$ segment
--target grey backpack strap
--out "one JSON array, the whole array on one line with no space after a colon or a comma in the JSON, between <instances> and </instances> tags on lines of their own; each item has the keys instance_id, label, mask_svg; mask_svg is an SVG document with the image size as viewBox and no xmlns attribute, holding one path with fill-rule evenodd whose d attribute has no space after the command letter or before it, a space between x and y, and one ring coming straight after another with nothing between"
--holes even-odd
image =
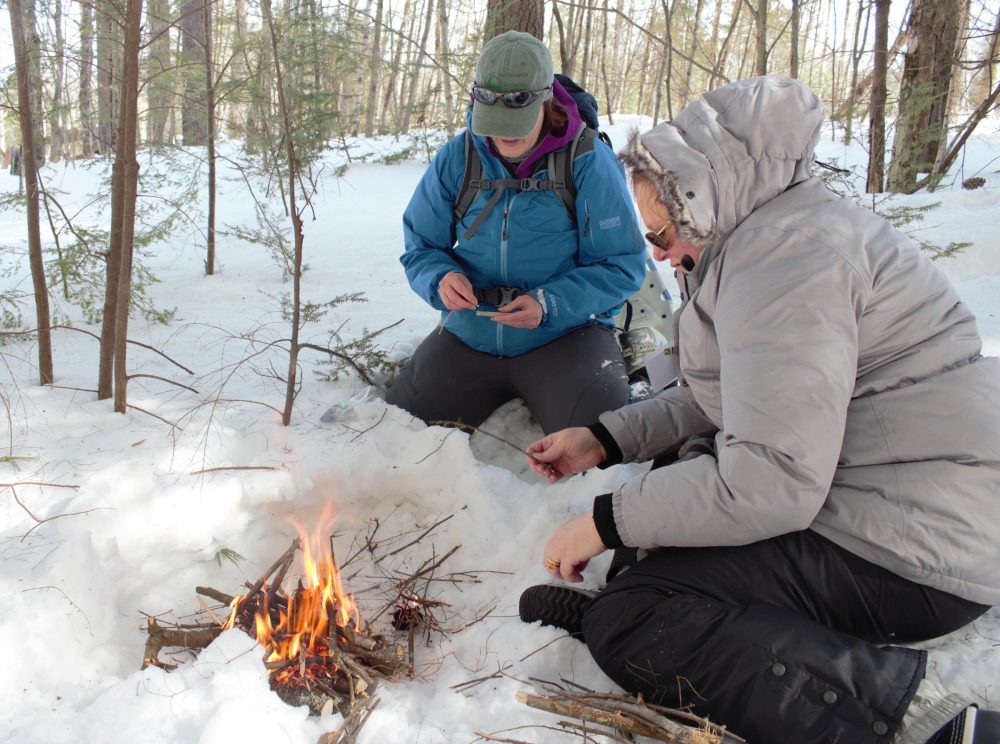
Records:
<instances>
[{"instance_id":1,"label":"grey backpack strap","mask_svg":"<svg viewBox=\"0 0 1000 744\"><path fill-rule=\"evenodd\" d=\"M575 224L577 223L576 204L577 191L573 170L573 162L577 156L593 150L596 135L596 131L582 124L576 137L564 148L557 153L550 160L550 179L559 185L556 190Z\"/></svg>"},{"instance_id":2,"label":"grey backpack strap","mask_svg":"<svg viewBox=\"0 0 1000 744\"><path fill-rule=\"evenodd\" d=\"M453 213L455 223L460 222L479 192L471 187L472 182L480 182L482 175L482 164L477 149L473 146L471 134L466 130L464 142L465 166L462 182L455 203Z\"/></svg>"},{"instance_id":3,"label":"grey backpack strap","mask_svg":"<svg viewBox=\"0 0 1000 744\"><path fill-rule=\"evenodd\" d=\"M556 152L549 153L547 160L549 180L541 180L533 178L482 180L482 163L468 130L465 137L465 169L462 182L453 210L455 224L461 221L478 194L482 191L494 190L493 194L473 223L463 234L463 239L468 240L474 235L486 217L497 203L506 189L516 189L520 191L534 191L553 190L564 204L573 222L577 224L576 203L577 190L574 179L572 163L576 156L593 150L596 135L595 131L581 123L581 127L576 136L569 145Z\"/></svg>"}]
</instances>

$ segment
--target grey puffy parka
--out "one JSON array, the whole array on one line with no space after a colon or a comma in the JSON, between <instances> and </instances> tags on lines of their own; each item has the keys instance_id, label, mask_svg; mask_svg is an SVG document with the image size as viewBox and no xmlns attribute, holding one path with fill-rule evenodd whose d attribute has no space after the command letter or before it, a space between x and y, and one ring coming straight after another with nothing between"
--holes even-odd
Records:
<instances>
[{"instance_id":1,"label":"grey puffy parka","mask_svg":"<svg viewBox=\"0 0 1000 744\"><path fill-rule=\"evenodd\" d=\"M673 120L631 139L622 159L652 180L684 238L705 248L690 278L690 294L675 317L682 384L654 398L601 416L627 461L656 458L696 434L714 436L717 456L704 455L652 471L623 485L613 496L614 521L624 544L638 547L740 545L809 527L857 555L909 579L982 604L1000 604L1000 363L983 357L975 318L942 274L911 240L874 215L831 193L810 171L824 113L814 94L795 80L770 76L727 85L705 95Z\"/></svg>"}]
</instances>

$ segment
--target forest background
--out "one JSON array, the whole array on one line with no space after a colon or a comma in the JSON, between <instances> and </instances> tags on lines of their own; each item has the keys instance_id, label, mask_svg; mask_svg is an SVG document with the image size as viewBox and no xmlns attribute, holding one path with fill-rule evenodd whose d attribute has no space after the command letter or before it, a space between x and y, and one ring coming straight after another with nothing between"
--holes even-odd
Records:
<instances>
[{"instance_id":1,"label":"forest background","mask_svg":"<svg viewBox=\"0 0 1000 744\"><path fill-rule=\"evenodd\" d=\"M437 320L407 289L399 265L401 212L425 165L447 137L462 127L475 59L486 37L512 26L544 37L559 68L596 94L611 138L620 147L628 126L649 127L714 85L767 71L800 77L821 96L829 118L819 150L828 185L912 233L946 268L980 321L986 354L998 354L996 193L999 6L988 1L706 0L464 3L457 0L89 2L6 0L9 35L2 81L0 144L7 174L0 204L0 537L0 699L0 742L119 741L213 744L218 740L314 742L343 722L284 705L267 689L268 673L253 642L228 634L174 673L143 662L150 619L165 625L209 620L190 589L203 582L230 589L256 577L292 536L286 517L311 524L332 502L340 520L330 542L355 561L347 578L366 618L381 618L407 592L417 591L430 619L410 657L415 678L378 690L385 702L365 729L365 741L470 741L475 731L539 723L513 705L514 675L608 687L581 644L516 620L516 599L525 585L546 579L536 556L549 528L637 472L626 465L550 487L517 472L534 431L524 409L509 408L488 424L504 441L423 424L377 399L399 363ZM1000 611L994 610L968 628L927 645L937 679L992 708L1000 666ZM420 583L412 578L428 560L438 573Z\"/></svg>"},{"instance_id":2,"label":"forest background","mask_svg":"<svg viewBox=\"0 0 1000 744\"><path fill-rule=\"evenodd\" d=\"M53 382L49 284L101 326L98 398L115 397L115 411L126 410L128 318L134 311L155 312L143 302L143 287L152 279L137 253L189 213L193 192L153 218L148 207L156 186L141 181L137 149L177 162L172 170L196 172L204 160L208 194L203 225L206 275L215 273L218 142L223 138L241 143L242 173L266 176L266 191L279 190L285 216L271 214L260 201L259 228L242 236L273 247L291 284L286 313L291 325L283 423L289 424L297 382L300 329L312 310L302 306L303 216L310 207L322 154L339 145L352 163L348 137L421 133L426 156L436 147L430 140L461 128L476 55L485 39L508 27L524 30L546 39L562 72L597 94L612 126L615 114L636 113L667 119L703 90L751 75L780 73L805 80L823 99L837 138L862 138L868 151L866 191L907 193L936 188L961 155L971 133L999 104L1000 10L988 0L910 0L904 8L889 0L658 0L488 0L486 6L454 0L282 0L213 0L8 0L14 67L3 81L5 109L0 135L5 164L24 179L24 189L6 202L26 204L33 297L6 290L0 297L5 327L22 328L24 300L34 299L40 383ZM114 161L106 191L111 216L107 225L84 224L60 206L58 195L39 175L43 163L106 157ZM885 213L901 226L921 217L908 208ZM414 140L409 138L392 159L414 156ZM52 240L41 243L43 217ZM963 246L937 246L947 256Z\"/></svg>"}]
</instances>

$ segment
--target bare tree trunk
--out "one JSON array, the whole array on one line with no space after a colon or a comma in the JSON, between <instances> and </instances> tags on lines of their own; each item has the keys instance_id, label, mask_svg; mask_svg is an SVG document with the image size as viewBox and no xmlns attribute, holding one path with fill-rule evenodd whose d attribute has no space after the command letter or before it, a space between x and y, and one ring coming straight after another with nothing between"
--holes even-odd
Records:
<instances>
[{"instance_id":1,"label":"bare tree trunk","mask_svg":"<svg viewBox=\"0 0 1000 744\"><path fill-rule=\"evenodd\" d=\"M68 118L68 107L64 98L64 86L66 53L63 26L62 0L54 0L53 17L55 41L53 65L53 87L51 127L49 150L49 161L58 161L63 157L66 146L65 123Z\"/></svg>"},{"instance_id":2,"label":"bare tree trunk","mask_svg":"<svg viewBox=\"0 0 1000 744\"><path fill-rule=\"evenodd\" d=\"M93 103L92 92L93 80L94 24L93 9L90 2L81 2L79 27L80 45L80 53L78 95L78 103L80 111L80 133L83 158L91 157L96 151L95 123L93 119Z\"/></svg>"},{"instance_id":3,"label":"bare tree trunk","mask_svg":"<svg viewBox=\"0 0 1000 744\"><path fill-rule=\"evenodd\" d=\"M933 187L953 164L962 148L975 129L985 116L995 109L1000 99L1000 83L997 83L987 97L979 105L960 128L958 133L944 155L935 166L935 170L926 181L929 181L928 186Z\"/></svg>"},{"instance_id":4,"label":"bare tree trunk","mask_svg":"<svg viewBox=\"0 0 1000 744\"><path fill-rule=\"evenodd\" d=\"M654 126L659 123L663 96L663 81L666 75L670 51L670 44L668 36L666 35L661 41L661 50L657 72L654 77L652 85L653 91L653 112L652 114ZM661 0L665 17L669 19L669 12L665 2ZM668 19L666 24L669 29L669 20Z\"/></svg>"},{"instance_id":5,"label":"bare tree trunk","mask_svg":"<svg viewBox=\"0 0 1000 744\"><path fill-rule=\"evenodd\" d=\"M244 0L235 0L232 14L233 44L242 50L241 53L233 56L230 70L230 79L240 81L249 79L251 66L245 45L246 31L246 12ZM240 131L240 116L241 112L239 106L229 102L226 108L227 127L230 132Z\"/></svg>"},{"instance_id":6,"label":"bare tree trunk","mask_svg":"<svg viewBox=\"0 0 1000 744\"><path fill-rule=\"evenodd\" d=\"M905 57L892 159L889 170L889 191L911 193L916 189L918 173L931 171L937 159L939 148L945 145L947 135L946 122L955 53L963 4L962 0L914 0L909 22L910 39Z\"/></svg>"},{"instance_id":7,"label":"bare tree trunk","mask_svg":"<svg viewBox=\"0 0 1000 744\"><path fill-rule=\"evenodd\" d=\"M171 92L162 73L171 67L170 7L169 0L148 0L147 11L147 18L150 34L149 49L146 64L148 70L146 88L147 103L146 126L146 137L148 142L158 144L165 142L167 122L172 107Z\"/></svg>"},{"instance_id":8,"label":"bare tree trunk","mask_svg":"<svg viewBox=\"0 0 1000 744\"><path fill-rule=\"evenodd\" d=\"M299 350L299 333L301 322L301 282L304 238L301 218L297 204L296 187L299 166L293 140L289 109L286 101L276 33L272 16L270 0L261 0L261 5L269 31L274 60L278 99L288 163L288 190L290 210L294 236L294 249L292 279L293 286L291 332L285 402L282 418L283 425L289 426L296 392L297 364Z\"/></svg>"},{"instance_id":9,"label":"bare tree trunk","mask_svg":"<svg viewBox=\"0 0 1000 744\"><path fill-rule=\"evenodd\" d=\"M624 0L615 0L617 4L613 29L611 36L611 54L610 67L612 74L610 80L606 77L608 89L604 108L611 124L613 112L618 110L625 91L625 81L630 79L631 60L626 63L625 58L628 54L628 39L623 39L623 24L625 18L630 18L634 15L632 6L627 11L624 7ZM630 6L635 4L630 0Z\"/></svg>"},{"instance_id":10,"label":"bare tree trunk","mask_svg":"<svg viewBox=\"0 0 1000 744\"><path fill-rule=\"evenodd\" d=\"M743 2L736 2L733 17L725 38L720 49L713 73L709 82L709 88L712 89L716 87L719 81L726 77L724 72L727 65L731 39L739 23L741 13L743 6Z\"/></svg>"},{"instance_id":11,"label":"bare tree trunk","mask_svg":"<svg viewBox=\"0 0 1000 744\"><path fill-rule=\"evenodd\" d=\"M41 69L41 42L37 29L37 21L35 9L35 0L28 0L21 3L22 19L22 30L25 35L25 46L28 64L27 71L30 88L30 97L40 108L39 115L32 118L33 128L34 155L38 169L46 163L46 148L42 114L45 100Z\"/></svg>"},{"instance_id":12,"label":"bare tree trunk","mask_svg":"<svg viewBox=\"0 0 1000 744\"><path fill-rule=\"evenodd\" d=\"M944 125L945 133L944 141L947 141L947 132L950 127L950 123L958 114L961 106L963 95L963 82L965 71L962 61L972 57L965 54L972 32L970 27L971 15L971 0L965 0L961 18L959 22L956 46L954 53L954 63L952 67L952 79L949 85L948 105L946 109ZM944 155L946 148L943 141L942 146L938 148L938 160Z\"/></svg>"},{"instance_id":13,"label":"bare tree trunk","mask_svg":"<svg viewBox=\"0 0 1000 744\"><path fill-rule=\"evenodd\" d=\"M571 77L573 60L568 47L567 33L558 5L558 0L552 0L552 12L553 24L557 32L559 42L560 64L560 68L563 74Z\"/></svg>"},{"instance_id":14,"label":"bare tree trunk","mask_svg":"<svg viewBox=\"0 0 1000 744\"><path fill-rule=\"evenodd\" d=\"M409 29L407 33L400 33L396 42L390 68L390 75L385 87L381 109L379 132L385 132L388 128L388 124L392 119L389 112L394 104L398 107L400 98L398 97L396 88L400 75L406 36L412 37L414 22L412 8L413 4L412 0L406 0L400 22L401 26L409 20Z\"/></svg>"},{"instance_id":15,"label":"bare tree trunk","mask_svg":"<svg viewBox=\"0 0 1000 744\"><path fill-rule=\"evenodd\" d=\"M592 37L593 19L593 11L588 7L582 10L584 21L582 58L580 78L578 82L580 86L586 89L590 87L589 82L589 75Z\"/></svg>"},{"instance_id":16,"label":"bare tree trunk","mask_svg":"<svg viewBox=\"0 0 1000 744\"><path fill-rule=\"evenodd\" d=\"M196 75L189 75L186 80L184 99L181 107L182 119L182 141L185 146L203 146L207 144L206 92ZM203 7L208 0L183 0L181 7L181 16L180 23L184 62L193 69L204 69L206 52L205 27L203 17L204 12Z\"/></svg>"},{"instance_id":17,"label":"bare tree trunk","mask_svg":"<svg viewBox=\"0 0 1000 744\"><path fill-rule=\"evenodd\" d=\"M399 128L401 132L405 133L409 131L411 115L416 102L416 95L421 71L426 54L427 44L433 21L433 13L435 5L435 0L425 0L425 16L419 49L417 49L415 62L412 67L406 99L401 122Z\"/></svg>"},{"instance_id":18,"label":"bare tree trunk","mask_svg":"<svg viewBox=\"0 0 1000 744\"><path fill-rule=\"evenodd\" d=\"M501 33L511 30L523 31L543 40L544 26L544 0L488 0L485 28L485 39L489 39Z\"/></svg>"},{"instance_id":19,"label":"bare tree trunk","mask_svg":"<svg viewBox=\"0 0 1000 744\"><path fill-rule=\"evenodd\" d=\"M98 148L101 155L115 150L115 140L117 125L119 61L120 53L117 13L113 0L95 0L94 6L96 17L97 36L98 130Z\"/></svg>"},{"instance_id":20,"label":"bare tree trunk","mask_svg":"<svg viewBox=\"0 0 1000 744\"><path fill-rule=\"evenodd\" d=\"M846 109L849 104L857 105L863 99L871 97L871 88L873 77L873 69L869 69L855 85L849 99L844 101L835 115L842 118L846 113ZM906 33L905 29L901 29L889 50L888 49L887 59L893 59L902 48L906 37Z\"/></svg>"},{"instance_id":21,"label":"bare tree trunk","mask_svg":"<svg viewBox=\"0 0 1000 744\"><path fill-rule=\"evenodd\" d=\"M704 0L697 0L690 42L687 48L688 59L681 102L682 107L686 106L690 99L691 95L691 86L692 74L694 67L693 61L697 51L698 39L698 32L704 5Z\"/></svg>"},{"instance_id":22,"label":"bare tree trunk","mask_svg":"<svg viewBox=\"0 0 1000 744\"><path fill-rule=\"evenodd\" d=\"M608 4L609 0L603 0L602 28L601 59L600 57L601 70L601 74L603 81L605 100L606 104L611 101L611 89L608 77L607 66L608 42L609 33L608 30ZM612 124L610 106L607 110L609 118L609 124Z\"/></svg>"},{"instance_id":23,"label":"bare tree trunk","mask_svg":"<svg viewBox=\"0 0 1000 744\"><path fill-rule=\"evenodd\" d=\"M673 119L672 100L672 96L673 86L672 82L673 50L673 17L679 0L673 0L668 8L667 0L661 0L665 17L665 33L666 39L665 52L666 56L665 73L665 78L667 110L667 115L669 119Z\"/></svg>"},{"instance_id":24,"label":"bare tree trunk","mask_svg":"<svg viewBox=\"0 0 1000 744\"><path fill-rule=\"evenodd\" d=\"M372 43L369 66L370 66L368 92L366 100L366 112L364 132L365 136L371 138L374 133L374 125L379 82L379 74L381 62L381 47L384 4L384 0L377 0Z\"/></svg>"},{"instance_id":25,"label":"bare tree trunk","mask_svg":"<svg viewBox=\"0 0 1000 744\"><path fill-rule=\"evenodd\" d=\"M996 19L994 29L991 35L987 54L985 62L988 83L987 88L988 92L993 89L997 80L997 69L1000 64L1000 10L998 10Z\"/></svg>"},{"instance_id":26,"label":"bare tree trunk","mask_svg":"<svg viewBox=\"0 0 1000 744\"><path fill-rule=\"evenodd\" d=\"M203 2L203 15L205 46L204 54L205 64L206 117L208 184L208 204L205 271L206 275L215 275L216 232L216 155L215 144L216 132L214 68L213 57L213 41L212 6L210 2Z\"/></svg>"},{"instance_id":27,"label":"bare tree trunk","mask_svg":"<svg viewBox=\"0 0 1000 744\"><path fill-rule=\"evenodd\" d=\"M830 109L835 111L837 96L837 63L838 59L837 48L837 28L836 5L835 0L831 0L827 26L828 32L832 32L833 36L833 40L828 46L830 53L831 76L830 95ZM836 123L831 119L831 139L835 138Z\"/></svg>"},{"instance_id":28,"label":"bare tree trunk","mask_svg":"<svg viewBox=\"0 0 1000 744\"><path fill-rule=\"evenodd\" d=\"M755 75L767 75L767 53L768 49L767 42L768 0L758 0L758 4L755 10L755 23L757 31L755 42Z\"/></svg>"},{"instance_id":29,"label":"bare tree trunk","mask_svg":"<svg viewBox=\"0 0 1000 744\"><path fill-rule=\"evenodd\" d=\"M449 29L446 0L438 0L438 17L437 56L440 66L440 74L444 98L445 127L449 137L453 136L454 130L453 122L456 114L452 86L452 80L449 69L449 50L448 45Z\"/></svg>"},{"instance_id":30,"label":"bare tree trunk","mask_svg":"<svg viewBox=\"0 0 1000 744\"><path fill-rule=\"evenodd\" d=\"M797 80L799 76L799 54L800 32L801 8L801 0L791 0L790 39L790 77Z\"/></svg>"},{"instance_id":31,"label":"bare tree trunk","mask_svg":"<svg viewBox=\"0 0 1000 744\"><path fill-rule=\"evenodd\" d=\"M864 53L864 41L867 37L871 5L862 0L858 0L854 33L851 54L851 78L846 106L844 143L849 145L852 135L855 103L853 97L850 93L856 88L860 61ZM865 16L864 33L861 32L861 21L863 12Z\"/></svg>"},{"instance_id":32,"label":"bare tree trunk","mask_svg":"<svg viewBox=\"0 0 1000 744\"><path fill-rule=\"evenodd\" d=\"M751 44L755 43L756 35L748 33L744 41L742 52L739 57L739 66L737 75L737 79L743 79L749 75L753 75L753 68L756 64L756 54L751 52Z\"/></svg>"},{"instance_id":33,"label":"bare tree trunk","mask_svg":"<svg viewBox=\"0 0 1000 744\"><path fill-rule=\"evenodd\" d=\"M8 5L15 58L15 70L17 81L18 111L22 145L23 166L27 201L27 221L29 260L32 276L38 334L38 356L40 384L46 385L54 382L48 293L41 246L40 227L38 171L34 138L30 72L30 55L26 38L24 17L20 0L8 0Z\"/></svg>"},{"instance_id":34,"label":"bare tree trunk","mask_svg":"<svg viewBox=\"0 0 1000 744\"><path fill-rule=\"evenodd\" d=\"M360 130L362 98L364 87L364 70L363 65L358 64L354 80L354 99L353 103L349 129L353 136L357 136ZM363 49L369 49L370 38L366 24L362 34L361 45ZM362 17L366 18L370 16L371 4L371 0L365 0L365 8L361 13ZM352 8L355 6L352 1Z\"/></svg>"},{"instance_id":35,"label":"bare tree trunk","mask_svg":"<svg viewBox=\"0 0 1000 744\"><path fill-rule=\"evenodd\" d=\"M121 262L116 300L114 351L114 411L125 414L127 407L127 339L130 308L136 196L139 169L136 154L138 120L139 56L141 28L142 0L127 0L125 15L122 64L121 102L119 128L115 167L122 176L121 182L112 186L123 191L121 219ZM121 168L117 168L119 160L123 163Z\"/></svg>"},{"instance_id":36,"label":"bare tree trunk","mask_svg":"<svg viewBox=\"0 0 1000 744\"><path fill-rule=\"evenodd\" d=\"M124 184L124 161L117 156L112 166L111 183L111 218L108 250L106 260L106 275L99 357L98 384L98 400L111 398L114 393L115 337L117 325L117 295L122 265L122 234L125 193ZM106 132L110 114L104 108L109 100L120 100L110 81L107 88L99 84L100 124L100 139L102 152L107 152L107 144L118 138ZM109 14L115 9L113 3L102 0L102 11L98 16L100 28L105 22L110 27L117 25L118 20ZM106 66L117 59L117 55L111 57L106 51L98 55L101 60L98 76L100 81L102 75L111 75ZM103 32L99 32L98 47L100 51Z\"/></svg>"},{"instance_id":37,"label":"bare tree trunk","mask_svg":"<svg viewBox=\"0 0 1000 744\"><path fill-rule=\"evenodd\" d=\"M803 38L814 42L812 45L812 52L808 57L807 84L811 87L815 87L814 76L816 65L816 60L818 56L816 52L816 46L814 38L814 30L818 22L817 20L820 10L818 2L815 0L807 5L808 11L806 27Z\"/></svg>"},{"instance_id":38,"label":"bare tree trunk","mask_svg":"<svg viewBox=\"0 0 1000 744\"><path fill-rule=\"evenodd\" d=\"M575 76L578 64L577 55L582 42L584 17L586 12L577 2L572 2L568 7L566 23L567 32L566 37L567 52L565 56L568 60L569 66L562 69L572 71L565 73L571 77Z\"/></svg>"},{"instance_id":39,"label":"bare tree trunk","mask_svg":"<svg viewBox=\"0 0 1000 744\"><path fill-rule=\"evenodd\" d=\"M890 0L875 0L876 13L871 96L869 108L869 152L868 175L866 189L867 193L879 193L883 192L885 149L885 110L887 94L887 47Z\"/></svg>"},{"instance_id":40,"label":"bare tree trunk","mask_svg":"<svg viewBox=\"0 0 1000 744\"><path fill-rule=\"evenodd\" d=\"M650 36L642 35L640 43L643 44L643 54L640 69L640 74L637 98L637 103L638 113L643 113L648 110L646 104L647 86L649 78L649 69L651 62L651 57L653 46L653 40ZM650 11L650 28L655 28L656 13L657 5L653 4Z\"/></svg>"}]
</instances>

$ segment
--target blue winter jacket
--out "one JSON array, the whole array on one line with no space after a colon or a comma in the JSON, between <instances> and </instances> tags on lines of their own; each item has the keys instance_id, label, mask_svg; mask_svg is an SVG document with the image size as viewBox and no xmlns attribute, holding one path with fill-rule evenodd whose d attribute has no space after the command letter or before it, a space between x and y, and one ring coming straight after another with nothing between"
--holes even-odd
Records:
<instances>
[{"instance_id":1,"label":"blue winter jacket","mask_svg":"<svg viewBox=\"0 0 1000 744\"><path fill-rule=\"evenodd\" d=\"M528 352L588 323L612 324L608 315L639 288L645 274L645 249L627 188L612 150L600 142L574 159L573 170L577 190L577 226L555 191L518 192L509 188L468 241L462 235L479 215L492 192L478 195L457 227L453 222L453 208L464 177L464 132L445 143L422 178L404 213L405 252L400 258L413 291L440 311L446 328L470 347L498 356L514 356ZM441 278L450 271L463 272L477 289L504 286L530 291L542 304L546 314L540 326L533 329L511 328L468 310L448 312L436 291ZM471 136L482 162L484 180L512 177L492 151L485 137ZM555 92L571 112L570 127L579 119L574 102L560 87ZM546 169L532 177L547 180Z\"/></svg>"}]
</instances>

